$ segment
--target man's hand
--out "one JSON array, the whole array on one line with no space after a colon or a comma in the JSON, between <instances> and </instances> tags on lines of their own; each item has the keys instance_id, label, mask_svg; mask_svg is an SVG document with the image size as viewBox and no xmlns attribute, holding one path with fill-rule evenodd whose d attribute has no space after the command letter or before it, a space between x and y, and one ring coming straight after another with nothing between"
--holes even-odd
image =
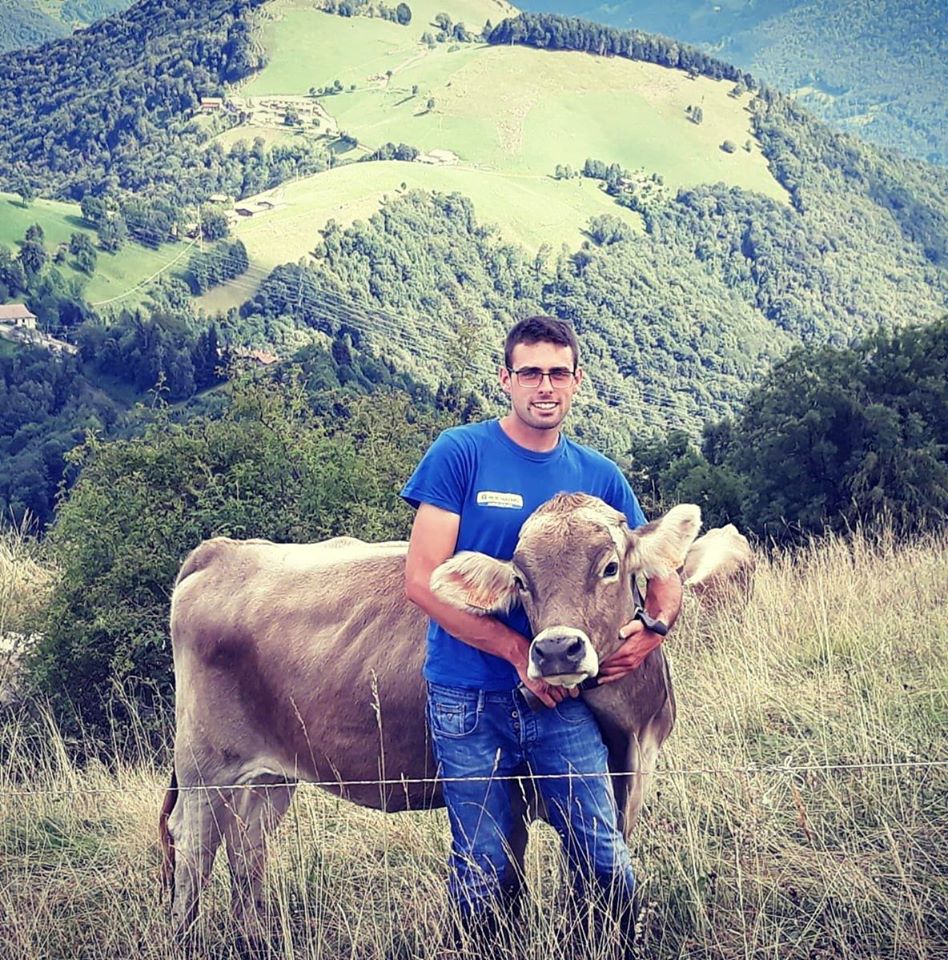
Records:
<instances>
[{"instance_id":1,"label":"man's hand","mask_svg":"<svg viewBox=\"0 0 948 960\"><path fill-rule=\"evenodd\" d=\"M578 686L569 687L555 686L541 680L535 680L528 677L525 664L523 668L517 666L518 674L522 682L546 707L551 708L568 697L577 697L580 691Z\"/></svg>"},{"instance_id":2,"label":"man's hand","mask_svg":"<svg viewBox=\"0 0 948 960\"><path fill-rule=\"evenodd\" d=\"M636 619L621 627L618 635L626 641L618 649L601 664L598 679L600 684L610 683L621 679L633 670L639 667L648 655L662 643L664 637L646 628L642 622Z\"/></svg>"}]
</instances>

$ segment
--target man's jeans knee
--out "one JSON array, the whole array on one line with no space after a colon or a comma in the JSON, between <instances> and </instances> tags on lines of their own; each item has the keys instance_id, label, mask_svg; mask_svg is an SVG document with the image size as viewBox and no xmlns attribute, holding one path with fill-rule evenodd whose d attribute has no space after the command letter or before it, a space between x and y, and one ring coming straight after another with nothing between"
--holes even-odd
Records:
<instances>
[{"instance_id":1,"label":"man's jeans knee","mask_svg":"<svg viewBox=\"0 0 948 960\"><path fill-rule=\"evenodd\" d=\"M519 887L521 866L511 844L522 825L516 821L523 815L518 784L510 778L528 769L538 776L537 785L547 808L549 820L560 835L570 868L582 882L609 889L611 898L631 901L635 880L627 847L619 832L605 748L596 720L582 700L566 700L555 708L534 714L516 691L477 691L429 683L428 702L429 721L452 832L450 893L463 912L477 912L497 903L503 892Z\"/></svg>"}]
</instances>

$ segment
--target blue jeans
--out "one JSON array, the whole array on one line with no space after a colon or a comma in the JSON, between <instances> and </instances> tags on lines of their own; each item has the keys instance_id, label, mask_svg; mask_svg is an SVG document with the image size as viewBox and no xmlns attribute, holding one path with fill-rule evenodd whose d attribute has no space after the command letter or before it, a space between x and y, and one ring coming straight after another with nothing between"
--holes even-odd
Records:
<instances>
[{"instance_id":1,"label":"blue jeans","mask_svg":"<svg viewBox=\"0 0 948 960\"><path fill-rule=\"evenodd\" d=\"M452 832L450 894L464 914L479 913L498 903L504 891L519 885L518 866L511 857L510 839L516 826L514 808L520 789L517 781L500 779L528 772L541 776L536 782L546 806L549 821L561 838L568 863L581 883L602 886L613 903L631 905L635 881L627 846L617 827L615 803L607 763L607 752L596 720L583 700L568 698L554 708L533 713L517 690L481 691L428 683L428 718Z\"/></svg>"}]
</instances>

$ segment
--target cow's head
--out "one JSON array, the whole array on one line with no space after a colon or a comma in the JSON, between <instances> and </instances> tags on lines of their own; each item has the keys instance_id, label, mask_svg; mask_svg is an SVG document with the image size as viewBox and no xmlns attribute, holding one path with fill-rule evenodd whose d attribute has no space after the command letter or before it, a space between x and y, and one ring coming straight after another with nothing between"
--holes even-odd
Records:
<instances>
[{"instance_id":1,"label":"cow's head","mask_svg":"<svg viewBox=\"0 0 948 960\"><path fill-rule=\"evenodd\" d=\"M634 609L630 582L635 575L663 576L680 568L701 524L699 507L679 504L659 520L630 531L622 514L598 499L584 494L560 494L536 510L524 524L511 562L503 562L479 553L461 552L440 565L432 574L431 589L441 600L479 615L504 611L521 602L529 618L534 635L530 650L529 675L556 685L571 686L597 674L600 662L620 647L619 628L631 619Z\"/></svg>"}]
</instances>

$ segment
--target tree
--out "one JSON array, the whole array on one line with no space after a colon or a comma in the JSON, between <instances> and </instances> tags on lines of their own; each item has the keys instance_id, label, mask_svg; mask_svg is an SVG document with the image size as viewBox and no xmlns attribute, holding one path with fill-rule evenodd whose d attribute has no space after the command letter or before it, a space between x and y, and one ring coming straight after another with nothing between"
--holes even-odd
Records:
<instances>
[{"instance_id":1,"label":"tree","mask_svg":"<svg viewBox=\"0 0 948 960\"><path fill-rule=\"evenodd\" d=\"M105 216L107 212L107 206L103 198L87 193L82 198L80 202L80 208L83 218L93 225L97 225Z\"/></svg>"},{"instance_id":2,"label":"tree","mask_svg":"<svg viewBox=\"0 0 948 960\"><path fill-rule=\"evenodd\" d=\"M200 218L202 238L206 241L214 241L228 236L230 228L226 213L218 207L211 205L205 205L201 210Z\"/></svg>"},{"instance_id":3,"label":"tree","mask_svg":"<svg viewBox=\"0 0 948 960\"><path fill-rule=\"evenodd\" d=\"M13 185L13 192L20 196L21 205L25 208L29 206L35 198L36 194L35 190L30 180L26 177L20 176L15 181Z\"/></svg>"},{"instance_id":4,"label":"tree","mask_svg":"<svg viewBox=\"0 0 948 960\"><path fill-rule=\"evenodd\" d=\"M401 25L406 26L411 22L412 16L412 11L406 2L399 2L395 11L396 21Z\"/></svg>"},{"instance_id":5,"label":"tree","mask_svg":"<svg viewBox=\"0 0 948 960\"><path fill-rule=\"evenodd\" d=\"M727 153L731 154L735 153L737 148L735 143L729 139L722 142L721 146L721 150Z\"/></svg>"},{"instance_id":6,"label":"tree","mask_svg":"<svg viewBox=\"0 0 948 960\"><path fill-rule=\"evenodd\" d=\"M91 276L95 271L97 263L97 255L95 249L90 246L88 249L84 249L77 254L75 258L77 268L81 271Z\"/></svg>"},{"instance_id":7,"label":"tree","mask_svg":"<svg viewBox=\"0 0 948 960\"><path fill-rule=\"evenodd\" d=\"M116 252L124 245L128 234L126 222L120 214L113 213L108 215L98 223L98 235L101 248L108 252Z\"/></svg>"},{"instance_id":8,"label":"tree","mask_svg":"<svg viewBox=\"0 0 948 960\"><path fill-rule=\"evenodd\" d=\"M412 513L398 496L399 485L443 424L404 395L388 394L384 407L371 397L353 399L339 392L326 400L330 413L317 414L298 377L288 377L285 383L240 381L224 395L221 415L200 417L183 426L162 415L135 439L103 442L92 436L71 459L82 471L60 512L49 546L62 571L33 664L33 675L68 728L80 718L97 730L108 731L112 705L122 714L121 704L112 702L113 684L121 684L132 700L144 705L171 694L171 654L166 640L168 589L185 554L204 538L215 535L261 536L284 542L310 542L353 532L372 541L406 536ZM209 329L205 347L210 351L213 339Z\"/></svg>"},{"instance_id":9,"label":"tree","mask_svg":"<svg viewBox=\"0 0 948 960\"><path fill-rule=\"evenodd\" d=\"M699 106L694 106L691 111L690 117L691 121L697 125L700 125L703 121L703 109Z\"/></svg>"},{"instance_id":10,"label":"tree","mask_svg":"<svg viewBox=\"0 0 948 960\"><path fill-rule=\"evenodd\" d=\"M726 463L740 475L746 489L743 508L746 521L759 532L782 539L832 528L845 531L862 522L892 523L900 533L943 527L948 503L948 324L947 320L876 333L850 348L820 347L800 348L776 366L760 387L753 391L736 423Z\"/></svg>"},{"instance_id":11,"label":"tree","mask_svg":"<svg viewBox=\"0 0 948 960\"><path fill-rule=\"evenodd\" d=\"M48 255L42 243L34 239L28 239L23 242L20 249L19 258L28 281L41 271L48 260Z\"/></svg>"},{"instance_id":12,"label":"tree","mask_svg":"<svg viewBox=\"0 0 948 960\"><path fill-rule=\"evenodd\" d=\"M436 106L436 102L434 98L430 97L426 103L426 109L429 113L434 110Z\"/></svg>"}]
</instances>

